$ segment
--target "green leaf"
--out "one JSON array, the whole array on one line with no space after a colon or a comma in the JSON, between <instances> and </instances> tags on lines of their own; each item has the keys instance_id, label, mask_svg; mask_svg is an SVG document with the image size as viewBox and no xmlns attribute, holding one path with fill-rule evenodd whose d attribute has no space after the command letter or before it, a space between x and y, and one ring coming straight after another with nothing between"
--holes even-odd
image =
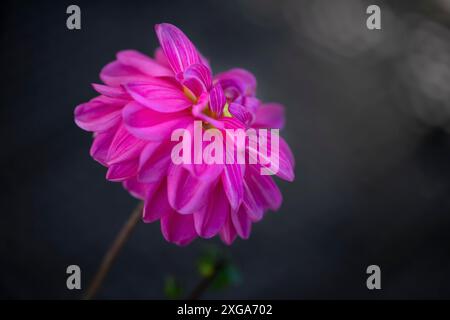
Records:
<instances>
[{"instance_id":1,"label":"green leaf","mask_svg":"<svg viewBox=\"0 0 450 320\"><path fill-rule=\"evenodd\" d=\"M230 286L231 285L235 285L239 284L242 280L242 278L241 274L238 269L234 265L230 263L226 263L224 267L219 271L214 280L211 287L215 290L219 290L224 289Z\"/></svg>"},{"instance_id":2,"label":"green leaf","mask_svg":"<svg viewBox=\"0 0 450 320\"><path fill-rule=\"evenodd\" d=\"M166 297L170 299L177 299L181 298L183 292L182 288L174 276L167 276L165 280L164 287L164 292Z\"/></svg>"}]
</instances>

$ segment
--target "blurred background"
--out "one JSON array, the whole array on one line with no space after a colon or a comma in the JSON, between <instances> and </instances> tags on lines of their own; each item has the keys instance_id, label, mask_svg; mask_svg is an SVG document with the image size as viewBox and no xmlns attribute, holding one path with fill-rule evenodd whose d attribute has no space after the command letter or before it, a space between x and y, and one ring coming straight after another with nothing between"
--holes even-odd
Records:
<instances>
[{"instance_id":1,"label":"blurred background","mask_svg":"<svg viewBox=\"0 0 450 320\"><path fill-rule=\"evenodd\" d=\"M214 73L233 67L245 67L258 77L258 96L267 101L277 101L286 105L287 125L283 133L296 156L296 180L292 183L278 181L284 196L283 208L254 225L250 239L226 248L217 240L196 240L191 246L180 248L166 242L161 235L159 223L139 224L114 266L98 296L105 299L115 298L164 299L164 279L172 273L189 291L199 280L196 269L196 259L211 242L231 255L241 274L241 283L224 290L206 292L205 298L343 299L348 298L450 298L450 0L396 1L321 0L301 1L297 0L153 1L6 1L1 4L1 62L2 78L1 129L2 134L0 240L0 298L53 298L78 299L81 292L66 289L66 266L76 264L82 269L82 287L86 288L107 248L137 203L120 185L105 181L106 170L89 157L91 136L74 125L73 114L74 106L96 96L89 83L99 81L98 72L119 50L132 48L151 55L158 44L153 29L155 23L170 22L181 28L211 62ZM366 267L372 264L380 265L382 290L369 291L366 287ZM371 31L366 28L366 7L371 4L380 5L382 29ZM71 3L81 7L81 30L68 30L66 9Z\"/></svg>"}]
</instances>

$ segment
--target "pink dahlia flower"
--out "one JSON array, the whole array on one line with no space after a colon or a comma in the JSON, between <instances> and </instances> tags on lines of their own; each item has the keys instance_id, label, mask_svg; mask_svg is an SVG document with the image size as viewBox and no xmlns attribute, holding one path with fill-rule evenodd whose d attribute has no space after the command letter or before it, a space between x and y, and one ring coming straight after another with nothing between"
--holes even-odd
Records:
<instances>
[{"instance_id":1,"label":"pink dahlia flower","mask_svg":"<svg viewBox=\"0 0 450 320\"><path fill-rule=\"evenodd\" d=\"M166 240L184 246L198 237L209 238L218 234L226 244L231 244L238 236L244 239L249 237L252 223L261 220L267 210L277 210L282 202L281 193L270 175L261 175L260 170L263 164L216 163L212 164L175 164L170 156L176 143L170 139L175 129L194 130L194 120L200 121L205 128L215 128L226 135L226 129L273 128L282 128L284 124L283 106L275 103L262 103L256 97L256 78L249 72L242 69L232 69L213 77L209 64L183 32L171 24L163 23L154 27L161 46L152 58L133 50L120 51L115 60L104 67L99 74L103 84L92 84L99 95L88 102L80 105L75 110L75 122L82 129L93 132L94 138L90 153L93 158L108 168L106 178L111 181L121 181L126 189L134 196L144 201L143 221L148 223L160 220L162 233ZM276 175L291 182L294 178L294 158L286 142L280 137L277 158L279 164ZM247 155L251 152L247 146L244 151ZM260 150L254 150L258 156Z\"/></svg>"}]
</instances>

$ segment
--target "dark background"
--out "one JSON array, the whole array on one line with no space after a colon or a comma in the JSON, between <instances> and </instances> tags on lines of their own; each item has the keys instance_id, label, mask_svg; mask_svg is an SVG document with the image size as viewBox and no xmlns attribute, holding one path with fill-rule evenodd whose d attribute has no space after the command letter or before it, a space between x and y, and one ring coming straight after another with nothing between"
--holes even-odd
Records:
<instances>
[{"instance_id":1,"label":"dark background","mask_svg":"<svg viewBox=\"0 0 450 320\"><path fill-rule=\"evenodd\" d=\"M450 61L449 2L445 0L427 1L260 1L129 1L2 1L1 20L1 129L0 298L79 298L80 292L66 290L66 266L77 263L82 269L82 285L85 289L108 246L137 202L120 185L105 181L106 170L90 158L88 152L92 137L74 125L73 112L76 105L96 96L89 83L98 82L100 68L114 59L116 51L133 48L151 55L158 44L153 29L155 23L170 22L180 27L209 59L215 72L238 66L251 70L258 78L258 95L265 100L278 101L286 106L287 124L284 134L296 157L296 179L294 183L279 182L284 198L282 209L255 224L249 241L237 240L228 250L242 273L243 283L224 291L207 293L205 298L450 298ZM99 298L163 298L164 277L174 274L189 289L199 281L194 262L209 243L224 247L219 240L198 240L184 249L165 242L157 224L141 224L137 228L108 276ZM367 31L365 9L368 4L378 4L382 11L382 31ZM382 291L369 291L366 287L366 266L378 264L382 272ZM71 4L80 5L82 14L82 29L73 31L66 29L66 7Z\"/></svg>"}]
</instances>

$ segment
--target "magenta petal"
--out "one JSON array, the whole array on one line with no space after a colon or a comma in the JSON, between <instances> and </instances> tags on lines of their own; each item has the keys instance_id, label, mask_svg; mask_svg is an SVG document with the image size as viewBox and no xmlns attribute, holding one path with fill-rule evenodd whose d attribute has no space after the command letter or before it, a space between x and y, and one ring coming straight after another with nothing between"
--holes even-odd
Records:
<instances>
[{"instance_id":1,"label":"magenta petal","mask_svg":"<svg viewBox=\"0 0 450 320\"><path fill-rule=\"evenodd\" d=\"M100 79L106 84L110 86L117 87L123 84L130 82L143 81L148 80L149 76L144 74L138 70L132 67L121 64L119 61L113 61L105 66L100 73Z\"/></svg>"},{"instance_id":2,"label":"magenta petal","mask_svg":"<svg viewBox=\"0 0 450 320\"><path fill-rule=\"evenodd\" d=\"M210 238L216 235L222 228L228 215L230 214L230 206L221 186L220 182L212 193L210 198L204 200L208 203L202 209L194 213L194 220L195 228L199 236L206 238Z\"/></svg>"},{"instance_id":3,"label":"magenta petal","mask_svg":"<svg viewBox=\"0 0 450 320\"><path fill-rule=\"evenodd\" d=\"M282 179L289 181L293 181L295 177L294 169L295 163L293 155L288 145L281 136L279 139L279 146L278 155L274 154L272 161L278 161L278 171L273 173ZM268 132L267 139L267 148L266 152L262 152L253 148L249 145L247 149L249 157L253 163L270 162L270 156L272 155L271 146L271 136ZM270 167L270 163L263 166L269 169Z\"/></svg>"},{"instance_id":4,"label":"magenta petal","mask_svg":"<svg viewBox=\"0 0 450 320\"><path fill-rule=\"evenodd\" d=\"M211 181L205 181L197 178L190 174L190 172L180 165L176 165L172 164L169 170L168 179L168 194L169 202L173 208L182 214L190 214L198 211L206 205L213 186L214 186Z\"/></svg>"},{"instance_id":5,"label":"magenta petal","mask_svg":"<svg viewBox=\"0 0 450 320\"><path fill-rule=\"evenodd\" d=\"M236 164L225 164L223 172L221 178L224 190L225 193L233 210L236 210L240 205L242 201L244 192L243 185L243 166Z\"/></svg>"},{"instance_id":6,"label":"magenta petal","mask_svg":"<svg viewBox=\"0 0 450 320\"><path fill-rule=\"evenodd\" d=\"M116 98L120 99L129 100L130 98L129 94L121 87L112 87L105 85L97 84L93 83L92 85L94 89L95 90L99 93L105 96L112 98Z\"/></svg>"},{"instance_id":7,"label":"magenta petal","mask_svg":"<svg viewBox=\"0 0 450 320\"><path fill-rule=\"evenodd\" d=\"M116 131L116 126L107 131L98 133L94 136L94 140L90 149L90 155L97 161L105 166L106 166L108 152Z\"/></svg>"},{"instance_id":8,"label":"magenta petal","mask_svg":"<svg viewBox=\"0 0 450 320\"><path fill-rule=\"evenodd\" d=\"M252 222L250 218L249 218L245 209L243 205L237 210L233 211L231 215L232 221L236 231L239 236L244 239L248 239L250 235Z\"/></svg>"},{"instance_id":9,"label":"magenta petal","mask_svg":"<svg viewBox=\"0 0 450 320\"><path fill-rule=\"evenodd\" d=\"M225 72L218 74L215 78L222 86L225 92L236 92L241 95L254 95L256 91L256 79L253 74L246 70L238 68L236 68ZM233 100L237 97L229 97Z\"/></svg>"},{"instance_id":10,"label":"magenta petal","mask_svg":"<svg viewBox=\"0 0 450 320\"><path fill-rule=\"evenodd\" d=\"M168 170L171 163L171 151L173 143L151 141L147 145L142 151L139 161L139 166L138 181L146 183L152 183L158 181L167 176Z\"/></svg>"},{"instance_id":11,"label":"magenta petal","mask_svg":"<svg viewBox=\"0 0 450 320\"><path fill-rule=\"evenodd\" d=\"M212 85L212 79L211 70L206 66L202 64L193 64L187 68L183 75L182 83L187 87L198 97L204 92L209 91Z\"/></svg>"},{"instance_id":12,"label":"magenta petal","mask_svg":"<svg viewBox=\"0 0 450 320\"><path fill-rule=\"evenodd\" d=\"M155 78L145 82L135 82L127 84L126 88L129 94L139 103L149 108L162 113L171 113L183 110L193 105L192 102L188 99L181 89L173 83Z\"/></svg>"},{"instance_id":13,"label":"magenta petal","mask_svg":"<svg viewBox=\"0 0 450 320\"><path fill-rule=\"evenodd\" d=\"M165 23L155 25L156 33L162 48L173 70L176 75L185 71L191 64L201 63L200 55L195 47L182 31L173 25Z\"/></svg>"},{"instance_id":14,"label":"magenta petal","mask_svg":"<svg viewBox=\"0 0 450 320\"><path fill-rule=\"evenodd\" d=\"M106 176L107 179L111 181L123 181L136 175L138 167L138 158L122 162L109 166Z\"/></svg>"},{"instance_id":15,"label":"magenta petal","mask_svg":"<svg viewBox=\"0 0 450 320\"><path fill-rule=\"evenodd\" d=\"M264 104L259 107L256 111L255 123L253 123L253 127L258 128L275 128L282 129L284 126L284 119L285 121L284 112L284 108L282 105L275 103L270 103L268 104Z\"/></svg>"},{"instance_id":16,"label":"magenta petal","mask_svg":"<svg viewBox=\"0 0 450 320\"><path fill-rule=\"evenodd\" d=\"M195 230L194 223L193 215L184 215L180 214L173 210L171 212L164 214L161 218L161 230L164 237L167 241L174 243L178 245L183 246L188 244L198 236Z\"/></svg>"},{"instance_id":17,"label":"magenta petal","mask_svg":"<svg viewBox=\"0 0 450 320\"><path fill-rule=\"evenodd\" d=\"M255 197L252 192L251 187L249 187L248 182L244 181L244 190L243 205L252 221L258 221L262 219L264 212L264 208L262 204L255 199Z\"/></svg>"},{"instance_id":18,"label":"magenta petal","mask_svg":"<svg viewBox=\"0 0 450 320\"><path fill-rule=\"evenodd\" d=\"M236 230L233 224L231 219L231 215L228 215L223 227L222 228L220 232L220 237L225 244L230 245L231 245L236 238L237 236Z\"/></svg>"},{"instance_id":19,"label":"magenta petal","mask_svg":"<svg viewBox=\"0 0 450 320\"><path fill-rule=\"evenodd\" d=\"M237 119L243 123L243 124L248 125L253 121L253 113L249 112L247 108L240 104L236 103L231 103L229 106L229 112Z\"/></svg>"},{"instance_id":20,"label":"magenta petal","mask_svg":"<svg viewBox=\"0 0 450 320\"><path fill-rule=\"evenodd\" d=\"M126 102L122 100L109 98L104 96L99 96L86 103L77 106L74 113L76 124L81 128L88 131L104 131L119 123L121 116L121 110Z\"/></svg>"},{"instance_id":21,"label":"magenta petal","mask_svg":"<svg viewBox=\"0 0 450 320\"><path fill-rule=\"evenodd\" d=\"M122 112L123 117L126 127L132 134L141 139L153 141L159 141L170 138L171 133L176 129L181 128L186 128L192 120L191 116L188 112L166 113L160 113L145 107L136 102L131 102L126 105Z\"/></svg>"},{"instance_id":22,"label":"magenta petal","mask_svg":"<svg viewBox=\"0 0 450 320\"><path fill-rule=\"evenodd\" d=\"M222 114L223 108L226 103L226 98L222 88L220 84L216 84L212 89L210 92L209 100L211 109L216 115L220 117Z\"/></svg>"},{"instance_id":23,"label":"magenta petal","mask_svg":"<svg viewBox=\"0 0 450 320\"><path fill-rule=\"evenodd\" d=\"M145 199L147 192L149 188L149 185L138 182L136 178L132 178L125 180L123 183L123 187L134 197L140 199Z\"/></svg>"},{"instance_id":24,"label":"magenta petal","mask_svg":"<svg viewBox=\"0 0 450 320\"><path fill-rule=\"evenodd\" d=\"M145 202L143 214L143 221L146 223L150 223L155 221L161 218L162 216L170 214L173 210L170 206L168 202L167 195L167 185L166 180L162 180L164 181L148 184L149 188Z\"/></svg>"},{"instance_id":25,"label":"magenta petal","mask_svg":"<svg viewBox=\"0 0 450 320\"><path fill-rule=\"evenodd\" d=\"M160 64L170 69L171 69L171 67L164 53L164 52L161 47L159 47L155 49L154 56L156 61Z\"/></svg>"},{"instance_id":26,"label":"magenta petal","mask_svg":"<svg viewBox=\"0 0 450 320\"><path fill-rule=\"evenodd\" d=\"M127 131L123 124L121 124L118 129L108 151L107 162L109 165L120 162L132 159L138 157L147 142L139 139L134 136Z\"/></svg>"},{"instance_id":27,"label":"magenta petal","mask_svg":"<svg viewBox=\"0 0 450 320\"><path fill-rule=\"evenodd\" d=\"M124 50L117 53L117 58L119 62L126 66L128 66L140 71L144 74L155 77L163 77L167 76L172 77L174 76L172 70L160 64L156 61L145 55L137 51L133 50Z\"/></svg>"},{"instance_id":28,"label":"magenta petal","mask_svg":"<svg viewBox=\"0 0 450 320\"><path fill-rule=\"evenodd\" d=\"M261 175L259 171L259 166L255 165L250 165L252 166L248 166L246 173L246 182L252 194L253 198L256 202L258 206L271 209L275 211L278 210L282 203L282 196L280 191L274 181L272 177L267 175Z\"/></svg>"}]
</instances>

